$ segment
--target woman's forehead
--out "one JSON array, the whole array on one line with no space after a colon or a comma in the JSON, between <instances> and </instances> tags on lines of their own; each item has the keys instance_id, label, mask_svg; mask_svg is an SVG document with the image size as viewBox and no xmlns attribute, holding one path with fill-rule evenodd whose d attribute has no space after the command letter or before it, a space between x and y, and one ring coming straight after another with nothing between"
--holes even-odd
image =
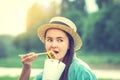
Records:
<instances>
[{"instance_id":1,"label":"woman's forehead","mask_svg":"<svg viewBox=\"0 0 120 80\"><path fill-rule=\"evenodd\" d=\"M60 38L64 37L68 37L66 33L63 31L59 29L50 29L48 30L47 30L45 38L46 37L57 37L59 38L62 37Z\"/></svg>"}]
</instances>

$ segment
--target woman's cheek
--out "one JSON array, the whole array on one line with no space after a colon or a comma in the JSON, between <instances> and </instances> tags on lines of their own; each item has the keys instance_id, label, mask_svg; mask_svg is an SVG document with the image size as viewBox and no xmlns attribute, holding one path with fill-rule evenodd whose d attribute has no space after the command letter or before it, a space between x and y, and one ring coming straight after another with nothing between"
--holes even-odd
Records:
<instances>
[{"instance_id":1,"label":"woman's cheek","mask_svg":"<svg viewBox=\"0 0 120 80\"><path fill-rule=\"evenodd\" d=\"M50 49L50 45L46 43L45 46L46 51L49 51Z\"/></svg>"}]
</instances>

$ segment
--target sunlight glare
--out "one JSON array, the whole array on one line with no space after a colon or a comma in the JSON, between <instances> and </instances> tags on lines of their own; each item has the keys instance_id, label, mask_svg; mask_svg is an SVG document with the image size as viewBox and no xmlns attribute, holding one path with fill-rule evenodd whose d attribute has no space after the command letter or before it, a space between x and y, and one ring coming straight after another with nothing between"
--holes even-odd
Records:
<instances>
[{"instance_id":1,"label":"sunlight glare","mask_svg":"<svg viewBox=\"0 0 120 80\"><path fill-rule=\"evenodd\" d=\"M53 1L54 2L57 3L57 7L59 7L61 6L59 6L62 0L12 0L12 3L11 0L0 0L0 35L6 34L14 36L20 35L18 34L22 33L26 31L26 17L27 11L32 5L33 4L37 2L38 3L42 6L43 6L43 9L47 11L49 11L50 6L51 8L50 3L51 5ZM96 11L97 9L96 5L95 5L91 4L96 1L94 0L84 0L87 1L87 7L89 7L90 6L90 8L88 8L88 10L89 12L93 12L93 10ZM58 8L56 9L59 10ZM92 6L90 5L92 5L94 6Z\"/></svg>"},{"instance_id":2,"label":"sunlight glare","mask_svg":"<svg viewBox=\"0 0 120 80\"><path fill-rule=\"evenodd\" d=\"M42 6L44 6L42 7L46 10L48 10L50 6L51 0L44 0L40 1L35 1Z\"/></svg>"},{"instance_id":3,"label":"sunlight glare","mask_svg":"<svg viewBox=\"0 0 120 80\"><path fill-rule=\"evenodd\" d=\"M96 4L95 0L85 0L88 13L89 12L90 13L98 11L98 6Z\"/></svg>"}]
</instances>

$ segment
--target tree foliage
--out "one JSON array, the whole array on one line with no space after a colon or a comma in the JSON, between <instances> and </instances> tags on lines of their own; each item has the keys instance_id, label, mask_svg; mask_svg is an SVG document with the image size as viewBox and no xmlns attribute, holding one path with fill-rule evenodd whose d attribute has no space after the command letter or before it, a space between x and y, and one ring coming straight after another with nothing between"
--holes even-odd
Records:
<instances>
[{"instance_id":1,"label":"tree foliage","mask_svg":"<svg viewBox=\"0 0 120 80\"><path fill-rule=\"evenodd\" d=\"M117 44L120 44L120 40L118 36L120 35L120 30L119 32L120 28L120 18L119 20L118 16L120 13L119 8L120 10L120 6L119 5L115 5L111 7L103 12L104 16L103 17L99 19L100 20L96 22L95 25L96 26L98 27L95 27L95 29L94 34L95 32L94 37L96 37L96 43L100 43L99 44L101 48L98 49L104 48L103 49L103 50L108 49L106 50L115 51L119 51L120 49L119 45ZM98 34L101 33L98 37L97 34Z\"/></svg>"},{"instance_id":2,"label":"tree foliage","mask_svg":"<svg viewBox=\"0 0 120 80\"><path fill-rule=\"evenodd\" d=\"M18 48L22 49L23 51L27 53L30 52L39 52L44 51L44 47L43 43L41 43L37 35L37 33L34 33L38 31L32 31L34 32L29 32L28 34L28 32L20 35L16 37L14 41L14 45Z\"/></svg>"},{"instance_id":3,"label":"tree foliage","mask_svg":"<svg viewBox=\"0 0 120 80\"><path fill-rule=\"evenodd\" d=\"M120 34L120 20L119 16L120 12L120 0L118 4L117 0L96 0L99 8L99 11L92 13L89 14L85 9L85 1L83 0L72 0L74 1L68 0L63 0L62 4L61 5L61 11L62 13L60 15L64 16L70 19L75 23L77 27L77 31L81 37L83 42L82 50L90 51L94 50L101 51L111 51L113 52L120 51L120 46L119 48L120 40L119 36ZM41 10L40 6L34 4L28 11L27 24L27 29L29 26L30 30L29 28L26 33L21 34L16 37L4 36L0 36L0 57L7 57L8 55L12 55L12 53L20 53L22 54L23 52L27 53L32 51L36 52L40 52L44 51L44 47L43 43L39 40L37 33L37 29L41 23L42 24L46 22L47 21L48 23L48 19L52 16L53 13L55 16L54 10L52 14L52 10L57 9L53 7L52 7L50 11L51 12L49 17L47 15L44 20L43 17L45 17L41 15ZM48 14L47 12L46 14ZM47 16L48 18L46 18Z\"/></svg>"},{"instance_id":4,"label":"tree foliage","mask_svg":"<svg viewBox=\"0 0 120 80\"><path fill-rule=\"evenodd\" d=\"M115 1L111 0L97 0L97 3L99 7L99 11L98 12L85 15L84 14L83 10L76 9L75 7L73 8L70 7L63 15L69 18L74 21L77 26L78 30L78 32L82 37L83 42L83 46L84 48L82 49L89 50L106 51L119 51L120 49L119 47L120 41L119 37L120 33L119 31L120 29L119 25L120 26L119 22L120 24L120 18L119 20L118 16L120 13L119 8L120 10L120 8L119 4L116 4ZM72 4L72 6L76 6L78 4ZM76 1L77 3L77 0L74 0L74 2ZM69 3L68 3L69 5L71 4Z\"/></svg>"},{"instance_id":5,"label":"tree foliage","mask_svg":"<svg viewBox=\"0 0 120 80\"><path fill-rule=\"evenodd\" d=\"M118 44L120 44L120 38L119 40L120 31L119 33L120 27L119 28L120 24L120 18L119 20L118 16L120 13L119 8L120 10L120 6L118 4L114 4L114 2L111 6L107 7L106 7L107 5L100 9L99 11L88 16L84 24L85 25L84 28L83 32L84 32L83 36L85 44L87 50L92 50L94 49L100 51L110 51L115 52L120 50L120 48ZM89 24L86 23L88 22Z\"/></svg>"},{"instance_id":6,"label":"tree foliage","mask_svg":"<svg viewBox=\"0 0 120 80\"><path fill-rule=\"evenodd\" d=\"M27 12L26 23L27 30L28 32L32 30L32 28L33 30L35 26L38 25L51 17L55 14L56 9L56 5L54 3L50 3L53 4L48 8L50 9L46 9L39 4L38 3L34 3L28 10Z\"/></svg>"},{"instance_id":7,"label":"tree foliage","mask_svg":"<svg viewBox=\"0 0 120 80\"><path fill-rule=\"evenodd\" d=\"M4 35L0 36L0 57L5 57L12 56L14 53L15 49L13 45L13 37L7 35Z\"/></svg>"}]
</instances>

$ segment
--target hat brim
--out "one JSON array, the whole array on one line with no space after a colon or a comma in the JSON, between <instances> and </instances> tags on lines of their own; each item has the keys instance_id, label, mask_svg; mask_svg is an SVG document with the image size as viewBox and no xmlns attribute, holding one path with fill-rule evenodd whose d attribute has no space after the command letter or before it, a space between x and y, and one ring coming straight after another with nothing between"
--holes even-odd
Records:
<instances>
[{"instance_id":1,"label":"hat brim","mask_svg":"<svg viewBox=\"0 0 120 80\"><path fill-rule=\"evenodd\" d=\"M41 41L44 43L44 35L46 31L47 30L52 28L56 28L64 31L70 34L74 40L74 47L75 51L76 51L81 48L82 44L81 38L80 37L75 31L71 29L67 26L59 24L47 24L40 26L38 29L38 35Z\"/></svg>"}]
</instances>

